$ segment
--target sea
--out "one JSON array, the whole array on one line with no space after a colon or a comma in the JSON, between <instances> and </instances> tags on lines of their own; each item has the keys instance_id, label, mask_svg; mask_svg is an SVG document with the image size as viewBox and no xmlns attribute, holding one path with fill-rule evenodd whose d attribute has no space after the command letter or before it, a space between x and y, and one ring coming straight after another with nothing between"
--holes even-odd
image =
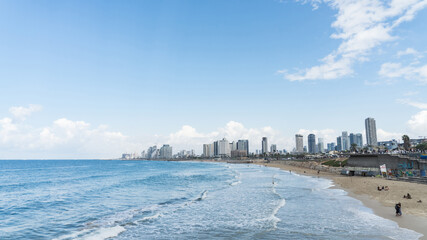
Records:
<instances>
[{"instance_id":1,"label":"sea","mask_svg":"<svg viewBox=\"0 0 427 240\"><path fill-rule=\"evenodd\" d=\"M0 239L49 239L62 240L77 239L92 240L115 239L121 240L134 239L417 239L423 235L408 229L400 228L395 222L379 217L357 200L350 197L343 190L332 188L333 184L330 180L316 177L302 176L295 173L257 165L198 162L97 160L1 160L0 165Z\"/></svg>"}]
</instances>

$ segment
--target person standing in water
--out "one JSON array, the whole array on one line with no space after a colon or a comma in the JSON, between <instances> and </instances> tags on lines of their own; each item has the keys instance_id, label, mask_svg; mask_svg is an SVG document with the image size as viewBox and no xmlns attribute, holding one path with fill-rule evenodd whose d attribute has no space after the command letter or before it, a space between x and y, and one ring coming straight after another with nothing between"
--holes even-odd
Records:
<instances>
[{"instance_id":1,"label":"person standing in water","mask_svg":"<svg viewBox=\"0 0 427 240\"><path fill-rule=\"evenodd\" d=\"M395 207L396 212L396 216L401 216L402 215L401 208L401 203L400 202L396 204Z\"/></svg>"}]
</instances>

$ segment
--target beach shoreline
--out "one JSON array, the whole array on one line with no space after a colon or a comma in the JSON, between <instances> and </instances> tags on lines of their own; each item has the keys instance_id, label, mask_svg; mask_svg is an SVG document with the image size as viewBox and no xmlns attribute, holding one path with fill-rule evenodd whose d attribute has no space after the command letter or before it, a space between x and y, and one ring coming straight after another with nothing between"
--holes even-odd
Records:
<instances>
[{"instance_id":1,"label":"beach shoreline","mask_svg":"<svg viewBox=\"0 0 427 240\"><path fill-rule=\"evenodd\" d=\"M289 165L278 162L274 162L266 163L262 161L258 161L253 163L254 164L278 168L282 170L294 172L298 174L316 177L320 177L332 180L334 185L332 188L336 188L344 190L349 196L362 202L364 206L370 208L378 216L394 221L402 228L410 229L424 235L419 239L427 240L427 207L425 206L427 199L420 204L416 203L418 198L408 200L403 198L404 192L409 191L413 193L417 191L416 197L421 197L425 200L427 196L427 186L415 183L399 182L382 179L365 177L355 177L341 176L333 173L315 170L313 169ZM402 202L403 215L399 217L395 216L394 204L398 202ZM390 186L390 191L378 191L375 186Z\"/></svg>"}]
</instances>

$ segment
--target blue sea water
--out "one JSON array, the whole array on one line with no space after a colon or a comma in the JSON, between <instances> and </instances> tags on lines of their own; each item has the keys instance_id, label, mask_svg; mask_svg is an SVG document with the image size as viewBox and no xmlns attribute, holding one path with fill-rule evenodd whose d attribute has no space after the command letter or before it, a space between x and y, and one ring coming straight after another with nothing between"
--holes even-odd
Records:
<instances>
[{"instance_id":1,"label":"blue sea water","mask_svg":"<svg viewBox=\"0 0 427 240\"><path fill-rule=\"evenodd\" d=\"M0 239L55 239L59 240L78 239L239 239L417 239L423 235L400 227L394 222L377 216L359 201L350 197L342 190L329 188L333 183L329 180L314 177L302 176L272 168L254 165L217 163L181 162L80 160L31 160L26 161L0 161Z\"/></svg>"}]
</instances>

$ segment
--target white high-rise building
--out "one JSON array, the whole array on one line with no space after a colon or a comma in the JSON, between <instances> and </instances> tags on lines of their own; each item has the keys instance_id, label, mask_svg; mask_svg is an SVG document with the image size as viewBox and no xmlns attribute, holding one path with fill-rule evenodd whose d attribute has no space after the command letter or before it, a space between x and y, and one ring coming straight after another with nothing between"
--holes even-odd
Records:
<instances>
[{"instance_id":1,"label":"white high-rise building","mask_svg":"<svg viewBox=\"0 0 427 240\"><path fill-rule=\"evenodd\" d=\"M294 150L298 153L303 153L304 151L303 140L303 136L299 134L297 134L295 135L296 143L296 150Z\"/></svg>"},{"instance_id":2,"label":"white high-rise building","mask_svg":"<svg viewBox=\"0 0 427 240\"><path fill-rule=\"evenodd\" d=\"M230 144L227 139L223 138L222 140L218 141L218 155L225 157L230 157L231 155Z\"/></svg>"},{"instance_id":3,"label":"white high-rise building","mask_svg":"<svg viewBox=\"0 0 427 240\"><path fill-rule=\"evenodd\" d=\"M162 146L159 151L159 157L162 159L171 159L172 157L172 147L170 145L166 144Z\"/></svg>"},{"instance_id":4,"label":"white high-rise building","mask_svg":"<svg viewBox=\"0 0 427 240\"><path fill-rule=\"evenodd\" d=\"M270 147L270 153L276 153L277 152L277 148L276 144L272 144Z\"/></svg>"},{"instance_id":5,"label":"white high-rise building","mask_svg":"<svg viewBox=\"0 0 427 240\"><path fill-rule=\"evenodd\" d=\"M372 146L376 147L378 143L377 142L377 138L376 123L374 118L366 118L365 121L365 125L367 144L368 146Z\"/></svg>"},{"instance_id":6,"label":"white high-rise building","mask_svg":"<svg viewBox=\"0 0 427 240\"><path fill-rule=\"evenodd\" d=\"M213 157L214 155L214 145L213 143L211 144L203 144L203 156L206 157Z\"/></svg>"},{"instance_id":7,"label":"white high-rise building","mask_svg":"<svg viewBox=\"0 0 427 240\"><path fill-rule=\"evenodd\" d=\"M349 136L347 131L343 131L342 134L342 149L343 151L350 150L350 141Z\"/></svg>"},{"instance_id":8,"label":"white high-rise building","mask_svg":"<svg viewBox=\"0 0 427 240\"><path fill-rule=\"evenodd\" d=\"M324 153L325 151L324 144L324 142L323 138L318 138L318 145L317 143L318 147L318 152L320 153Z\"/></svg>"}]
</instances>

